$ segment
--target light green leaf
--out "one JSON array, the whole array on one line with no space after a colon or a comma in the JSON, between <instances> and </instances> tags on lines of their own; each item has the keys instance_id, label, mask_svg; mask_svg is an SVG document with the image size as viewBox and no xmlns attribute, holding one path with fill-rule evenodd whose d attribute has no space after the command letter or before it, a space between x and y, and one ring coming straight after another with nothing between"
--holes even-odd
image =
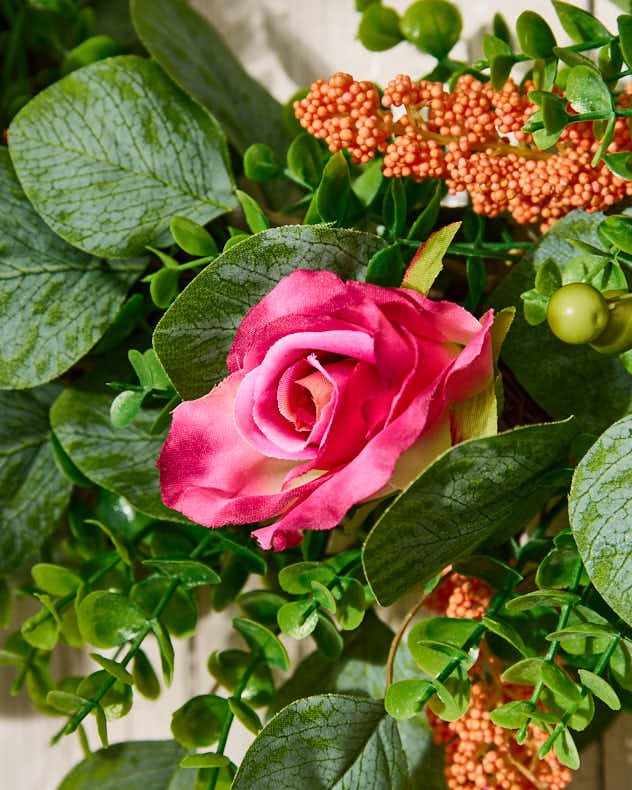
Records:
<instances>
[{"instance_id":1,"label":"light green leaf","mask_svg":"<svg viewBox=\"0 0 632 790\"><path fill-rule=\"evenodd\" d=\"M611 685L598 675L588 670L579 668L579 675L582 683L587 688L613 710L620 710L621 706L620 699Z\"/></svg>"},{"instance_id":2,"label":"light green leaf","mask_svg":"<svg viewBox=\"0 0 632 790\"><path fill-rule=\"evenodd\" d=\"M74 248L54 233L37 214L24 194L15 174L6 149L0 148L0 201L3 207L0 218L0 387L7 389L29 388L53 379L73 365L100 339L116 315L125 298L127 291L144 267L144 261L107 261L98 259Z\"/></svg>"},{"instance_id":3,"label":"light green leaf","mask_svg":"<svg viewBox=\"0 0 632 790\"><path fill-rule=\"evenodd\" d=\"M74 593L82 583L82 578L68 568L50 563L38 563L32 567L31 574L37 587L49 594L60 596L65 596Z\"/></svg>"},{"instance_id":4,"label":"light green leaf","mask_svg":"<svg viewBox=\"0 0 632 790\"><path fill-rule=\"evenodd\" d=\"M628 14L624 14L619 16L617 20L618 26L620 44L623 56L628 66L632 63L632 16ZM628 11L632 10L629 4L626 4L627 6L625 10Z\"/></svg>"},{"instance_id":5,"label":"light green leaf","mask_svg":"<svg viewBox=\"0 0 632 790\"><path fill-rule=\"evenodd\" d=\"M629 527L632 516L632 504L629 493L632 482L632 416L627 416L612 425L586 453L576 469L569 498L569 518L578 549L591 580L605 601L628 623L632 623L632 556Z\"/></svg>"},{"instance_id":6,"label":"light green leaf","mask_svg":"<svg viewBox=\"0 0 632 790\"><path fill-rule=\"evenodd\" d=\"M519 529L548 499L550 491L538 483L546 473L566 460L569 445L577 430L573 420L560 423L527 426L494 436L467 441L450 449L440 457L397 498L375 525L364 544L363 559L367 579L379 602L388 605L447 565L476 550L479 545L497 533L505 539Z\"/></svg>"},{"instance_id":7,"label":"light green leaf","mask_svg":"<svg viewBox=\"0 0 632 790\"><path fill-rule=\"evenodd\" d=\"M10 154L23 188L39 214L59 235L89 253L126 258L140 253L164 231L175 213L204 223L236 206L224 139L213 118L174 85L155 62L132 56L123 56L99 62L74 72L41 92L15 117L10 128Z\"/></svg>"},{"instance_id":8,"label":"light green leaf","mask_svg":"<svg viewBox=\"0 0 632 790\"><path fill-rule=\"evenodd\" d=\"M458 41L462 30L462 20L461 15L456 5L446 0L419 0L408 7L402 17L400 25L403 35L420 49L440 59L444 58Z\"/></svg>"},{"instance_id":9,"label":"light green leaf","mask_svg":"<svg viewBox=\"0 0 632 790\"><path fill-rule=\"evenodd\" d=\"M90 657L106 671L110 675L122 683L128 685L133 685L134 681L133 676L118 662L96 653L89 653Z\"/></svg>"},{"instance_id":10,"label":"light green leaf","mask_svg":"<svg viewBox=\"0 0 632 790\"><path fill-rule=\"evenodd\" d=\"M183 587L189 589L194 587L219 583L221 580L219 575L212 569L200 562L186 559L169 559L155 558L153 559L145 560L143 564L156 568L159 572L172 579L178 579Z\"/></svg>"},{"instance_id":11,"label":"light green leaf","mask_svg":"<svg viewBox=\"0 0 632 790\"><path fill-rule=\"evenodd\" d=\"M146 624L146 618L138 607L122 594L97 591L93 591L83 598L77 609L78 624L82 636L87 643L99 648L106 648L117 647L137 635Z\"/></svg>"},{"instance_id":12,"label":"light green leaf","mask_svg":"<svg viewBox=\"0 0 632 790\"><path fill-rule=\"evenodd\" d=\"M223 722L229 710L227 700L214 694L207 694L194 697L188 700L184 705L173 713L171 725L172 733L178 742L191 749L209 746L219 739Z\"/></svg>"},{"instance_id":13,"label":"light green leaf","mask_svg":"<svg viewBox=\"0 0 632 790\"><path fill-rule=\"evenodd\" d=\"M47 385L28 391L0 392L0 515L0 576L14 569L43 543L48 534L55 528L69 500L72 485L55 462L48 438L49 431L48 410L60 390L56 385Z\"/></svg>"},{"instance_id":14,"label":"light green leaf","mask_svg":"<svg viewBox=\"0 0 632 790\"><path fill-rule=\"evenodd\" d=\"M550 57L556 44L555 38L547 22L539 15L533 11L528 10L521 13L516 23L516 31L520 47L526 56L537 59L546 59Z\"/></svg>"},{"instance_id":15,"label":"light green leaf","mask_svg":"<svg viewBox=\"0 0 632 790\"><path fill-rule=\"evenodd\" d=\"M154 347L171 380L181 396L186 399L197 398L207 393L225 374L225 360L234 338L235 331L247 311L261 300L281 278L298 269L333 271L344 279L362 279L369 259L387 243L378 237L353 231L314 226L295 226L272 229L245 240L237 247L222 254L187 287L159 322L154 334Z\"/></svg>"},{"instance_id":16,"label":"light green leaf","mask_svg":"<svg viewBox=\"0 0 632 790\"><path fill-rule=\"evenodd\" d=\"M417 251L402 281L402 287L414 289L423 294L427 294L442 268L443 258L460 227L461 222L456 222L442 228L431 235L427 241L423 243Z\"/></svg>"},{"instance_id":17,"label":"light green leaf","mask_svg":"<svg viewBox=\"0 0 632 790\"><path fill-rule=\"evenodd\" d=\"M612 36L605 27L590 13L583 9L560 0L553 0L553 4L557 13L559 19L564 29L575 43L582 43L603 38L609 38Z\"/></svg>"},{"instance_id":18,"label":"light green leaf","mask_svg":"<svg viewBox=\"0 0 632 790\"><path fill-rule=\"evenodd\" d=\"M253 734L257 735L263 726L259 717L243 700L231 697L227 699L229 708L236 718Z\"/></svg>"},{"instance_id":19,"label":"light green leaf","mask_svg":"<svg viewBox=\"0 0 632 790\"><path fill-rule=\"evenodd\" d=\"M210 111L217 118L230 142L242 154L251 143L266 143L283 157L290 141L281 123L281 105L257 82L248 75L222 38L208 20L202 17L184 0L131 0L131 12L135 28L143 44L173 80Z\"/></svg>"},{"instance_id":20,"label":"light green leaf","mask_svg":"<svg viewBox=\"0 0 632 790\"><path fill-rule=\"evenodd\" d=\"M163 442L163 437L150 435L150 429L159 412L154 409L142 410L128 427L119 429L113 427L109 418L110 396L80 390L66 389L51 408L51 420L54 431L65 451L81 471L91 480L107 490L125 497L135 509L155 518L182 521L187 519L163 505L161 500L158 471L155 464Z\"/></svg>"},{"instance_id":21,"label":"light green leaf","mask_svg":"<svg viewBox=\"0 0 632 790\"><path fill-rule=\"evenodd\" d=\"M105 750L96 751L73 768L59 786L57 790L94 790L104 786L104 778L111 790L144 790L149 787L153 790L190 790L196 774L196 769L178 767L186 752L179 744L172 740L164 741L129 741L114 745ZM178 782L179 776L188 777L188 785Z\"/></svg>"},{"instance_id":22,"label":"light green leaf","mask_svg":"<svg viewBox=\"0 0 632 790\"><path fill-rule=\"evenodd\" d=\"M395 10L377 3L372 3L364 12L358 30L358 38L365 48L374 52L386 50L395 46L402 40L402 34L399 23L399 16Z\"/></svg>"},{"instance_id":23,"label":"light green leaf","mask_svg":"<svg viewBox=\"0 0 632 790\"><path fill-rule=\"evenodd\" d=\"M310 635L314 630L318 623L318 616L317 607L311 599L302 599L284 604L277 612L277 619L278 625L282 632L294 639L300 640Z\"/></svg>"},{"instance_id":24,"label":"light green leaf","mask_svg":"<svg viewBox=\"0 0 632 790\"><path fill-rule=\"evenodd\" d=\"M242 635L249 646L256 653L260 653L270 665L287 672L290 666L289 659L285 648L278 638L268 629L263 625L242 617L235 617L233 621L233 627Z\"/></svg>"},{"instance_id":25,"label":"light green leaf","mask_svg":"<svg viewBox=\"0 0 632 790\"><path fill-rule=\"evenodd\" d=\"M597 353L584 346L570 346L556 339L546 325L535 327L529 326L519 310L503 346L502 356L521 384L540 406L555 419L563 419L573 413L583 431L598 434L632 408L632 380L618 358ZM511 272L492 296L491 304L495 309L519 304L520 294L533 287L536 272L546 258L554 258L563 275L570 264L577 256L577 250L568 239L580 239L600 250L603 246L595 230L604 218L604 214L591 214L575 211L556 222L554 226Z\"/></svg>"},{"instance_id":26,"label":"light green leaf","mask_svg":"<svg viewBox=\"0 0 632 790\"><path fill-rule=\"evenodd\" d=\"M246 754L233 783L233 790L294 790L298 787L320 788L324 790L344 787L359 788L366 782L366 766L371 765L371 790L402 790L406 785L406 763L395 721L384 712L383 702L356 697L339 695L321 695L299 700L291 704L278 714L260 733Z\"/></svg>"},{"instance_id":27,"label":"light green leaf","mask_svg":"<svg viewBox=\"0 0 632 790\"><path fill-rule=\"evenodd\" d=\"M566 97L573 108L579 113L601 113L606 118L614 111L613 99L609 89L601 76L594 68L583 65L573 66L568 76L566 87Z\"/></svg>"}]
</instances>

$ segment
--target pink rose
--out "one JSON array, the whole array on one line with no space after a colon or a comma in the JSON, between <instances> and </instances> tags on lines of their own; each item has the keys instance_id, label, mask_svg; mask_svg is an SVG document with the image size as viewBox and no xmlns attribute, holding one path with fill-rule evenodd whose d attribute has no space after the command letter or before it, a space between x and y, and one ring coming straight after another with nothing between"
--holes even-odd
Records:
<instances>
[{"instance_id":1,"label":"pink rose","mask_svg":"<svg viewBox=\"0 0 632 790\"><path fill-rule=\"evenodd\" d=\"M300 270L286 277L244 318L237 332L227 363L230 375L204 397L178 405L159 462L163 502L203 525L247 524L280 516L275 522L253 532L264 548L285 549L300 542L302 529L332 529L353 505L404 488L439 454L460 440L460 427L451 406L479 392L492 378L491 310L480 321L454 303L433 301L412 290L344 281L330 272Z\"/></svg>"}]
</instances>

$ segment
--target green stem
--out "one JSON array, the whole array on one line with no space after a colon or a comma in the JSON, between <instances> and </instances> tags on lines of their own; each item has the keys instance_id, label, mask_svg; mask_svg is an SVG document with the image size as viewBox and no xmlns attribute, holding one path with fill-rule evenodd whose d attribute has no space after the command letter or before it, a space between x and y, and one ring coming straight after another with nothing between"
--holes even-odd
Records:
<instances>
[{"instance_id":1,"label":"green stem","mask_svg":"<svg viewBox=\"0 0 632 790\"><path fill-rule=\"evenodd\" d=\"M239 700L246 688L249 680L254 670L261 659L261 654L257 653L254 658L246 669L242 678L232 697L233 698ZM224 753L234 716L230 708L225 717L219 739L216 753L220 755ZM208 790L215 790L216 785L219 775L219 768L214 766L211 770L209 778Z\"/></svg>"}]
</instances>

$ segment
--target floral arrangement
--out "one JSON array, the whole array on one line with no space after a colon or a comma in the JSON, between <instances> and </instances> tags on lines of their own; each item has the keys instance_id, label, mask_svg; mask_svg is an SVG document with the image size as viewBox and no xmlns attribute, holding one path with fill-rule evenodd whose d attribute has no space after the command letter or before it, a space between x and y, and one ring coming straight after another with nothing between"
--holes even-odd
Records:
<instances>
[{"instance_id":1,"label":"floral arrangement","mask_svg":"<svg viewBox=\"0 0 632 790\"><path fill-rule=\"evenodd\" d=\"M28 693L36 711L61 718L54 742L76 733L86 754L58 790L93 790L105 786L233 790L297 789L564 790L580 765L582 751L615 717L632 711L631 457L632 443L631 156L632 15L620 14L614 33L584 9L554 1L555 12L572 43L559 46L546 20L526 9L516 24L517 43L499 15L483 40L483 59L471 65L449 57L461 33L461 14L448 0L417 0L401 16L379 2L357 0L360 41L371 50L385 50L406 39L437 60L433 71L418 81L400 73L384 88L342 73L317 80L282 106L245 72L218 33L183 0L137 0L109 5L68 0L5 0L1 10L3 57L0 114L6 146L0 147L0 511L0 627L6 628L0 659L14 674L12 693ZM241 650L209 643L208 669L215 683L172 712L172 740L108 744L108 721L132 714L135 695L155 699L174 676L173 640L192 637L208 603L218 613L231 605ZM59 643L89 652L95 670L87 676L53 676L49 662ZM254 734L239 767L224 752L235 719ZM312 639L315 651L293 667L287 646ZM152 641L160 653L159 669L147 655ZM448 193L463 197L460 209L443 200Z\"/></svg>"}]
</instances>

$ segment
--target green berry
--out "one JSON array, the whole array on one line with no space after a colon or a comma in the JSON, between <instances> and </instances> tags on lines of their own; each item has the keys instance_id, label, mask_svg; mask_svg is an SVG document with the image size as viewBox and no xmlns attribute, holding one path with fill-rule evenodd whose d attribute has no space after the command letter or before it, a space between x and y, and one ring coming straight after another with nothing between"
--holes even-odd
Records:
<instances>
[{"instance_id":1,"label":"green berry","mask_svg":"<svg viewBox=\"0 0 632 790\"><path fill-rule=\"evenodd\" d=\"M621 299L620 295L624 292L612 292L619 296L619 300L612 303L606 328L591 346L594 350L607 354L620 354L632 348L632 298L626 298Z\"/></svg>"},{"instance_id":2,"label":"green berry","mask_svg":"<svg viewBox=\"0 0 632 790\"><path fill-rule=\"evenodd\" d=\"M550 299L547 311L547 320L550 328L554 335L564 342L570 344L583 344L593 342L599 337L606 327L609 315L608 304L603 295L595 288L585 283L572 283L557 290Z\"/></svg>"}]
</instances>

